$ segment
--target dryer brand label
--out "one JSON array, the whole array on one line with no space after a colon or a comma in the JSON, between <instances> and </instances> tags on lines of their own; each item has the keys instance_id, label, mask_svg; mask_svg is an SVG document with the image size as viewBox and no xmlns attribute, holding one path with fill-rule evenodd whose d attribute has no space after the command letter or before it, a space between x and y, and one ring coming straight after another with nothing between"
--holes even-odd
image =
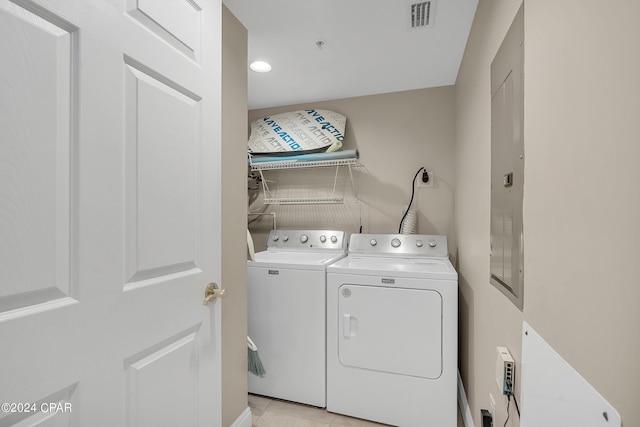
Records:
<instances>
[{"instance_id":1,"label":"dryer brand label","mask_svg":"<svg viewBox=\"0 0 640 427\"><path fill-rule=\"evenodd\" d=\"M345 298L349 298L350 297L352 292L351 291L349 288L343 288L341 292L343 297Z\"/></svg>"},{"instance_id":2,"label":"dryer brand label","mask_svg":"<svg viewBox=\"0 0 640 427\"><path fill-rule=\"evenodd\" d=\"M381 282L384 284L395 284L395 279L389 278L381 278Z\"/></svg>"},{"instance_id":3,"label":"dryer brand label","mask_svg":"<svg viewBox=\"0 0 640 427\"><path fill-rule=\"evenodd\" d=\"M279 275L279 270L268 270L268 274L271 275Z\"/></svg>"}]
</instances>

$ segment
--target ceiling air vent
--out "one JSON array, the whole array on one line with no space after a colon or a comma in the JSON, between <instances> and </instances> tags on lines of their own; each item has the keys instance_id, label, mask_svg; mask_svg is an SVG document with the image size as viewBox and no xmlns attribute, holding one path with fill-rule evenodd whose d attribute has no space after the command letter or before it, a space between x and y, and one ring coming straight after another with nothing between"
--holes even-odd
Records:
<instances>
[{"instance_id":1,"label":"ceiling air vent","mask_svg":"<svg viewBox=\"0 0 640 427\"><path fill-rule=\"evenodd\" d=\"M410 29L416 29L423 28L431 26L433 18L433 1L426 1L417 3L411 2L409 5L410 9L409 26Z\"/></svg>"}]
</instances>

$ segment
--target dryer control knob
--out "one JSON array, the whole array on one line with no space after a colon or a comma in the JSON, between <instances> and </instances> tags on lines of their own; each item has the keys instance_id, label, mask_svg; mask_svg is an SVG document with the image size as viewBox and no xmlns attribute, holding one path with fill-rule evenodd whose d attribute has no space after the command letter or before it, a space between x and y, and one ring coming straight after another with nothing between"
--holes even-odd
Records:
<instances>
[{"instance_id":1,"label":"dryer control knob","mask_svg":"<svg viewBox=\"0 0 640 427\"><path fill-rule=\"evenodd\" d=\"M284 235L282 239L285 243L286 242L290 239L289 238L286 234L285 237Z\"/></svg>"},{"instance_id":2,"label":"dryer control knob","mask_svg":"<svg viewBox=\"0 0 640 427\"><path fill-rule=\"evenodd\" d=\"M416 242L416 246L418 247L422 247L423 246L423 242L421 240L417 240Z\"/></svg>"},{"instance_id":3,"label":"dryer control knob","mask_svg":"<svg viewBox=\"0 0 640 427\"><path fill-rule=\"evenodd\" d=\"M337 243L338 239L336 236L331 236L330 240L331 240L332 243Z\"/></svg>"},{"instance_id":4,"label":"dryer control knob","mask_svg":"<svg viewBox=\"0 0 640 427\"><path fill-rule=\"evenodd\" d=\"M370 242L371 246L376 246L377 244L377 240L373 239L371 239Z\"/></svg>"},{"instance_id":5,"label":"dryer control knob","mask_svg":"<svg viewBox=\"0 0 640 427\"><path fill-rule=\"evenodd\" d=\"M304 234L300 236L300 240L302 243L306 243L308 240L308 236Z\"/></svg>"},{"instance_id":6,"label":"dryer control knob","mask_svg":"<svg viewBox=\"0 0 640 427\"><path fill-rule=\"evenodd\" d=\"M325 243L327 239L326 240L326 236L322 235L321 237L320 235L320 241L323 243Z\"/></svg>"},{"instance_id":7,"label":"dryer control knob","mask_svg":"<svg viewBox=\"0 0 640 427\"><path fill-rule=\"evenodd\" d=\"M391 240L391 243L392 247L396 248L400 246L401 245L401 241L399 239L395 238Z\"/></svg>"},{"instance_id":8,"label":"dryer control knob","mask_svg":"<svg viewBox=\"0 0 640 427\"><path fill-rule=\"evenodd\" d=\"M278 235L274 235L272 238L272 239L274 242L279 240L279 236Z\"/></svg>"},{"instance_id":9,"label":"dryer control knob","mask_svg":"<svg viewBox=\"0 0 640 427\"><path fill-rule=\"evenodd\" d=\"M429 245L431 248L435 248L437 244L438 243L434 240L430 240L432 241L429 241Z\"/></svg>"}]
</instances>

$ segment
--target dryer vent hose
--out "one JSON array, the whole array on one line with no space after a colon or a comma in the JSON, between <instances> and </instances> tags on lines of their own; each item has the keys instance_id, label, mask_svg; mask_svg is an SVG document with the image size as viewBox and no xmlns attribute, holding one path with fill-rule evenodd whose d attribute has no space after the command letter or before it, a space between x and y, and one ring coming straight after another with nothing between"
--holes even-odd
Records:
<instances>
[{"instance_id":1,"label":"dryer vent hose","mask_svg":"<svg viewBox=\"0 0 640 427\"><path fill-rule=\"evenodd\" d=\"M405 214L400 231L401 234L417 234L417 225L418 217L417 210L413 207L407 207L404 212Z\"/></svg>"}]
</instances>

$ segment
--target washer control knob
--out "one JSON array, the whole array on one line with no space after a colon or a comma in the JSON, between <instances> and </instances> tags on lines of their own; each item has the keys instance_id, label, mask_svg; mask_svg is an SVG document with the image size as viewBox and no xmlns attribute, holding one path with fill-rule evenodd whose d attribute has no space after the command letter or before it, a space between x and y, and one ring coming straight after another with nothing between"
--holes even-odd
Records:
<instances>
[{"instance_id":1,"label":"washer control knob","mask_svg":"<svg viewBox=\"0 0 640 427\"><path fill-rule=\"evenodd\" d=\"M371 246L376 246L377 244L377 240L375 239L371 239L370 242Z\"/></svg>"},{"instance_id":2,"label":"washer control knob","mask_svg":"<svg viewBox=\"0 0 640 427\"><path fill-rule=\"evenodd\" d=\"M436 247L437 243L435 240L430 240L428 244L429 244L429 247L434 248Z\"/></svg>"},{"instance_id":3,"label":"washer control knob","mask_svg":"<svg viewBox=\"0 0 640 427\"><path fill-rule=\"evenodd\" d=\"M401 245L401 241L399 239L395 238L391 240L391 243L392 247L396 248L400 246Z\"/></svg>"},{"instance_id":4,"label":"washer control knob","mask_svg":"<svg viewBox=\"0 0 640 427\"><path fill-rule=\"evenodd\" d=\"M332 243L337 243L338 239L336 236L331 236L330 240L331 240Z\"/></svg>"},{"instance_id":5,"label":"washer control knob","mask_svg":"<svg viewBox=\"0 0 640 427\"><path fill-rule=\"evenodd\" d=\"M320 241L323 243L325 243L327 239L326 236L322 235L320 237Z\"/></svg>"},{"instance_id":6,"label":"washer control knob","mask_svg":"<svg viewBox=\"0 0 640 427\"><path fill-rule=\"evenodd\" d=\"M273 235L272 240L275 242L279 240L279 236L277 235Z\"/></svg>"},{"instance_id":7,"label":"washer control knob","mask_svg":"<svg viewBox=\"0 0 640 427\"><path fill-rule=\"evenodd\" d=\"M416 242L416 246L418 247L422 247L423 245L423 244L422 240L417 240Z\"/></svg>"},{"instance_id":8,"label":"washer control knob","mask_svg":"<svg viewBox=\"0 0 640 427\"><path fill-rule=\"evenodd\" d=\"M306 243L308 240L308 236L304 234L300 236L300 240L302 243Z\"/></svg>"},{"instance_id":9,"label":"washer control knob","mask_svg":"<svg viewBox=\"0 0 640 427\"><path fill-rule=\"evenodd\" d=\"M285 243L286 242L289 240L289 237L286 235L284 235L282 239Z\"/></svg>"}]
</instances>

